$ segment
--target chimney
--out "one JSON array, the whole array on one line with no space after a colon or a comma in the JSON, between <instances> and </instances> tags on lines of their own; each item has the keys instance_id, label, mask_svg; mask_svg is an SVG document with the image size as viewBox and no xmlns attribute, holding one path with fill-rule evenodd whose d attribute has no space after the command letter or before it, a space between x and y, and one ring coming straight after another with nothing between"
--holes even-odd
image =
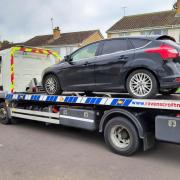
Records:
<instances>
[{"instance_id":1,"label":"chimney","mask_svg":"<svg viewBox=\"0 0 180 180\"><path fill-rule=\"evenodd\" d=\"M176 11L175 17L180 17L180 0L177 0L177 1L174 5L173 7Z\"/></svg>"},{"instance_id":2,"label":"chimney","mask_svg":"<svg viewBox=\"0 0 180 180\"><path fill-rule=\"evenodd\" d=\"M59 38L61 34L60 28L59 27L55 27L53 30L53 39L55 40Z\"/></svg>"}]
</instances>

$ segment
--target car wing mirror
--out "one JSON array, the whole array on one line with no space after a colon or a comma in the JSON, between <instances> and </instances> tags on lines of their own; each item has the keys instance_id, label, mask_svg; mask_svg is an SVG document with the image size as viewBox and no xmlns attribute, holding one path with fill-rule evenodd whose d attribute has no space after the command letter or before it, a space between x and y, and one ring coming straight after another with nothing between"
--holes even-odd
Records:
<instances>
[{"instance_id":1,"label":"car wing mirror","mask_svg":"<svg viewBox=\"0 0 180 180\"><path fill-rule=\"evenodd\" d=\"M65 61L70 63L72 60L71 56L69 55L67 55L67 57L66 55L64 59Z\"/></svg>"}]
</instances>

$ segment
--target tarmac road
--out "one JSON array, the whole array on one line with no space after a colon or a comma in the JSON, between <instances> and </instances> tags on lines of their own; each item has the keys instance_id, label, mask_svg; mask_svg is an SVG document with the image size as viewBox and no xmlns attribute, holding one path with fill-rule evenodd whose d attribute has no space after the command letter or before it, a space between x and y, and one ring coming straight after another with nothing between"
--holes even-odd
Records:
<instances>
[{"instance_id":1,"label":"tarmac road","mask_svg":"<svg viewBox=\"0 0 180 180\"><path fill-rule=\"evenodd\" d=\"M156 148L147 152L141 152L132 157L124 157L112 153L107 149L102 136L97 133L75 129L51 125L46 127L43 123L29 122L20 124L7 126L0 124L0 180L88 180L92 179L101 180L167 180L180 180L180 146L163 143L158 143Z\"/></svg>"}]
</instances>

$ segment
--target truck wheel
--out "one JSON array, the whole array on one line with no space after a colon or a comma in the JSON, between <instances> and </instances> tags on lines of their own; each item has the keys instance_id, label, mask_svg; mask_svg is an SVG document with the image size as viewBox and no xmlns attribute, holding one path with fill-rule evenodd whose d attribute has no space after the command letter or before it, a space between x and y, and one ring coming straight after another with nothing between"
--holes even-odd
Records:
<instances>
[{"instance_id":1,"label":"truck wheel","mask_svg":"<svg viewBox=\"0 0 180 180\"><path fill-rule=\"evenodd\" d=\"M150 72L146 70L141 69L133 72L128 76L126 83L127 90L132 97L137 98L143 98L145 99L152 98L157 94L158 90L158 86L157 81L154 75Z\"/></svg>"},{"instance_id":2,"label":"truck wheel","mask_svg":"<svg viewBox=\"0 0 180 180\"><path fill-rule=\"evenodd\" d=\"M50 75L46 75L43 81L43 86L47 94L52 95L60 95L62 92L58 78L54 75L52 74L48 74Z\"/></svg>"},{"instance_id":3,"label":"truck wheel","mask_svg":"<svg viewBox=\"0 0 180 180\"><path fill-rule=\"evenodd\" d=\"M10 124L11 124L11 119L9 118L8 117L6 109L4 107L0 107L0 119L2 124L7 124L5 125Z\"/></svg>"},{"instance_id":4,"label":"truck wheel","mask_svg":"<svg viewBox=\"0 0 180 180\"><path fill-rule=\"evenodd\" d=\"M118 154L126 156L129 156L137 152L140 146L140 140L136 129L134 125L127 119L123 117L114 117L106 124L104 132L104 136L106 144L107 144L112 151Z\"/></svg>"}]
</instances>

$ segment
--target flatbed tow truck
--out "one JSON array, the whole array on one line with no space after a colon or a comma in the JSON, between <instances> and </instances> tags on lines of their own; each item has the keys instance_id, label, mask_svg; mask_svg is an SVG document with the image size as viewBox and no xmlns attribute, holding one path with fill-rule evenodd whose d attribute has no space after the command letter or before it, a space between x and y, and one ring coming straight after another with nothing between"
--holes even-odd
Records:
<instances>
[{"instance_id":1,"label":"flatbed tow truck","mask_svg":"<svg viewBox=\"0 0 180 180\"><path fill-rule=\"evenodd\" d=\"M95 94L92 97L81 94L66 94L59 96L54 96L43 94L12 93L14 94L7 94L3 110L3 115L0 120L4 124L12 124L17 122L16 118L21 119L32 120L36 121L80 128L92 131L98 131L104 134L105 142L112 151L118 154L128 156L133 154L140 149L146 150L151 149L154 145L156 140L179 144L180 142L180 95L163 96L159 96L155 99L133 99L125 95L114 94L109 95Z\"/></svg>"}]
</instances>

